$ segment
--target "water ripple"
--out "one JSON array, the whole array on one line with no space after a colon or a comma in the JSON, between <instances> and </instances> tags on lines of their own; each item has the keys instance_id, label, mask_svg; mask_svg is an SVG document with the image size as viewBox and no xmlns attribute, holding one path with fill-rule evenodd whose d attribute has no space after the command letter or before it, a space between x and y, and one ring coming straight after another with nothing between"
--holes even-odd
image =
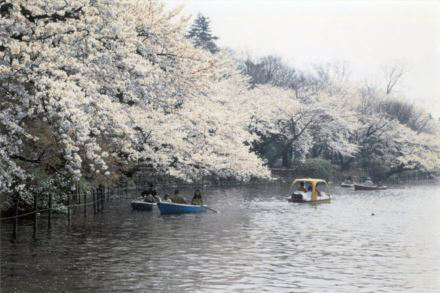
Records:
<instances>
[{"instance_id":1,"label":"water ripple","mask_svg":"<svg viewBox=\"0 0 440 293\"><path fill-rule=\"evenodd\" d=\"M261 188L236 188L211 190L207 199L210 205L221 212L198 215L160 216L157 212L132 212L127 203L116 203L106 211L105 215L89 221L86 226L80 220L69 229L58 223L50 233L40 233L37 241L28 240L31 228L29 224L20 227L19 239L13 244L7 240L12 228L6 225L2 226L1 270L2 292L210 292L342 292L412 292L435 293L440 286L440 189L433 186L392 189L378 192L357 192L335 188L332 203L315 206L287 203L285 196L287 189L283 186L268 186Z\"/></svg>"}]
</instances>

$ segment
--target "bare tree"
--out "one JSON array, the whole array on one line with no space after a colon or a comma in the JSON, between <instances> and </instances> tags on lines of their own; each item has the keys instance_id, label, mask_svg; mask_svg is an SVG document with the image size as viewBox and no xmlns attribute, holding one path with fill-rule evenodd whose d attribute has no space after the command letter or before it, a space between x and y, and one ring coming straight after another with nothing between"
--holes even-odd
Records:
<instances>
[{"instance_id":1,"label":"bare tree","mask_svg":"<svg viewBox=\"0 0 440 293\"><path fill-rule=\"evenodd\" d=\"M361 97L361 103L358 110L362 113L366 114L374 112L377 107L377 105L379 102L378 95L378 91L375 85L372 84L369 80L365 79L363 82L363 84L359 89Z\"/></svg>"},{"instance_id":2,"label":"bare tree","mask_svg":"<svg viewBox=\"0 0 440 293\"><path fill-rule=\"evenodd\" d=\"M249 75L251 78L252 87L258 84L273 84L278 72L283 67L283 63L280 57L269 55L259 59L255 61L248 57L244 62L243 70L245 74Z\"/></svg>"},{"instance_id":3,"label":"bare tree","mask_svg":"<svg viewBox=\"0 0 440 293\"><path fill-rule=\"evenodd\" d=\"M387 95L391 93L398 83L400 83L405 74L408 72L407 67L405 64L398 62L400 63L395 63L390 65L386 65L382 67L384 77L385 85L385 90Z\"/></svg>"},{"instance_id":4,"label":"bare tree","mask_svg":"<svg viewBox=\"0 0 440 293\"><path fill-rule=\"evenodd\" d=\"M321 81L315 75L309 74L288 65L279 57L270 55L257 59L253 59L249 56L243 59L240 63L242 72L250 77L251 86L254 87L259 84L269 84L278 87L294 90L297 98L304 99L312 93L318 91L321 87Z\"/></svg>"},{"instance_id":5,"label":"bare tree","mask_svg":"<svg viewBox=\"0 0 440 293\"><path fill-rule=\"evenodd\" d=\"M334 82L341 83L346 83L349 79L351 74L350 65L348 61L344 61L340 60L341 61L336 61L318 65L314 65L315 70L319 80L320 80L324 83Z\"/></svg>"}]
</instances>

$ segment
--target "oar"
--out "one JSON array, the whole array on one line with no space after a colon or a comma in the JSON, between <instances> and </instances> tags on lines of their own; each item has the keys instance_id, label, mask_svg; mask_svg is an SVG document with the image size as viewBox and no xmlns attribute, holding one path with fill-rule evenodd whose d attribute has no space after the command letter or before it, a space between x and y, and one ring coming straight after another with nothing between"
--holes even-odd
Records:
<instances>
[{"instance_id":1,"label":"oar","mask_svg":"<svg viewBox=\"0 0 440 293\"><path fill-rule=\"evenodd\" d=\"M212 211L216 213L220 213L218 211L211 208L207 206L202 206L205 207L207 209Z\"/></svg>"}]
</instances>

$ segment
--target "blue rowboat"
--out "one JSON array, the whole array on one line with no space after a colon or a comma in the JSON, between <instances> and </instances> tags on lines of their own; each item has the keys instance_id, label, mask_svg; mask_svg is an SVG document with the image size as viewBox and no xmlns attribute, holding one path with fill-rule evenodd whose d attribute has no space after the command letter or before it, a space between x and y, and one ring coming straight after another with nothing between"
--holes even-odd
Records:
<instances>
[{"instance_id":1,"label":"blue rowboat","mask_svg":"<svg viewBox=\"0 0 440 293\"><path fill-rule=\"evenodd\" d=\"M182 204L167 202L159 202L158 205L160 212L161 215L168 214L174 214L195 213L200 213L205 212L207 211L207 207L198 205Z\"/></svg>"},{"instance_id":2,"label":"blue rowboat","mask_svg":"<svg viewBox=\"0 0 440 293\"><path fill-rule=\"evenodd\" d=\"M152 211L153 207L157 204L156 203L146 202L142 199L136 199L131 201L131 205L132 209L137 210Z\"/></svg>"}]
</instances>

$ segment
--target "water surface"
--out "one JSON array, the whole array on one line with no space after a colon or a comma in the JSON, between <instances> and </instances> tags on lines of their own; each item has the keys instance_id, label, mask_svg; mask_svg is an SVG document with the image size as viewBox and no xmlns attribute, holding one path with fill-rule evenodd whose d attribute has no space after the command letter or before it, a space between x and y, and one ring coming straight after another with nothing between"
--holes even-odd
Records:
<instances>
[{"instance_id":1,"label":"water surface","mask_svg":"<svg viewBox=\"0 0 440 293\"><path fill-rule=\"evenodd\" d=\"M402 187L383 191L355 192L349 189L335 188L331 204L316 205L288 203L286 199L287 187L283 185L214 189L205 191L209 205L220 212L194 215L160 216L157 210L150 212L132 212L127 200L114 201L104 214L94 217L89 215L86 222L80 217L68 228L64 219L57 220L51 231L47 231L43 218L40 222L41 229L36 240L31 240L32 230L31 222L19 227L17 241L10 242L11 226L3 222L1 229L1 292L177 292L253 292L394 292L429 293L440 292L440 188L435 186Z\"/></svg>"}]
</instances>

